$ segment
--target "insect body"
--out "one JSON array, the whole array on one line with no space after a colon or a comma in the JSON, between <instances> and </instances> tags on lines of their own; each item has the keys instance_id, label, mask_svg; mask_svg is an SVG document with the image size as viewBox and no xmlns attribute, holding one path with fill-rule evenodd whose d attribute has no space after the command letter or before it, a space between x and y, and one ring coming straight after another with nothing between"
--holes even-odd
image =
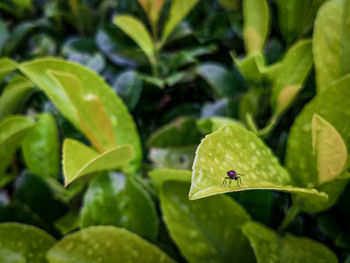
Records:
<instances>
[{"instance_id":1,"label":"insect body","mask_svg":"<svg viewBox=\"0 0 350 263\"><path fill-rule=\"evenodd\" d=\"M232 180L238 181L237 182L238 187L240 187L240 183L242 186L241 177L241 176L245 176L242 174L240 174L233 170L231 170L227 172L227 177L225 177L221 186L224 187L227 185L227 180L229 180L229 186L231 186Z\"/></svg>"}]
</instances>

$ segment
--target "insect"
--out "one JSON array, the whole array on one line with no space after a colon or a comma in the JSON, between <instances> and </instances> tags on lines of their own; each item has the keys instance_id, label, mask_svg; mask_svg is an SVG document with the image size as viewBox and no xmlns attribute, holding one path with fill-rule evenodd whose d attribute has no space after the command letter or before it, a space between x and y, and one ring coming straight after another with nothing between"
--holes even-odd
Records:
<instances>
[{"instance_id":1,"label":"insect","mask_svg":"<svg viewBox=\"0 0 350 263\"><path fill-rule=\"evenodd\" d=\"M240 183L242 186L241 177L241 176L245 176L244 175L236 172L237 171L231 170L227 172L227 177L225 177L221 186L224 187L226 186L227 182L228 179L229 181L229 187L231 186L232 180L238 181L237 182L238 187L240 187Z\"/></svg>"}]
</instances>

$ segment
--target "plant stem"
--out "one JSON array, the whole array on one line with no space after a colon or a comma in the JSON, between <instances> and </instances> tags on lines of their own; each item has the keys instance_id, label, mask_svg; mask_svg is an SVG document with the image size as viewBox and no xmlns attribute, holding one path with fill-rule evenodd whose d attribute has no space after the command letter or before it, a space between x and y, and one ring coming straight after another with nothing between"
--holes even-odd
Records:
<instances>
[{"instance_id":1,"label":"plant stem","mask_svg":"<svg viewBox=\"0 0 350 263\"><path fill-rule=\"evenodd\" d=\"M151 19L150 18L152 32L153 40L154 52L153 57L151 60L152 69L152 73L154 77L158 77L158 54L159 50L158 39L158 34L157 25L158 25L157 21L151 21Z\"/></svg>"},{"instance_id":2,"label":"plant stem","mask_svg":"<svg viewBox=\"0 0 350 263\"><path fill-rule=\"evenodd\" d=\"M303 204L301 200L299 199L295 199L295 200L290 208L286 214L283 220L278 228L278 232L283 232L291 223L294 219L299 213Z\"/></svg>"}]
</instances>

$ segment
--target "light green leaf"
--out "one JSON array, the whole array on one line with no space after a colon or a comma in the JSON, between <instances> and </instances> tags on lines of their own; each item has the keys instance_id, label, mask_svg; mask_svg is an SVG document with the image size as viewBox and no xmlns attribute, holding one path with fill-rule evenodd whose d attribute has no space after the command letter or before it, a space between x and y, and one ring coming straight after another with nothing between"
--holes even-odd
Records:
<instances>
[{"instance_id":1,"label":"light green leaf","mask_svg":"<svg viewBox=\"0 0 350 263\"><path fill-rule=\"evenodd\" d=\"M229 124L221 128L215 132L205 137L197 149L195 160L193 164L193 170L191 190L189 195L191 200L221 193L246 190L259 189L265 189L285 191L302 195L314 195L322 201L327 200L327 196L313 189L299 188L292 185L292 181L289 174L280 164L269 148L252 132L248 131L237 124L235 125ZM238 181L223 179L227 176L226 172L233 170L240 174L241 185ZM228 184L224 184L224 180Z\"/></svg>"},{"instance_id":2,"label":"light green leaf","mask_svg":"<svg viewBox=\"0 0 350 263\"><path fill-rule=\"evenodd\" d=\"M318 173L318 183L322 184L328 181L331 181L342 172L346 163L347 157L347 149L345 144L342 138L335 128L328 122L318 115L314 113L312 121L312 144L314 153L316 156L317 167Z\"/></svg>"},{"instance_id":3,"label":"light green leaf","mask_svg":"<svg viewBox=\"0 0 350 263\"><path fill-rule=\"evenodd\" d=\"M277 0L276 2L278 10L278 16L280 29L283 36L290 45L295 40L308 31L312 29L312 26L318 9L325 0Z\"/></svg>"},{"instance_id":4,"label":"light green leaf","mask_svg":"<svg viewBox=\"0 0 350 263\"><path fill-rule=\"evenodd\" d=\"M95 227L90 227L66 236L58 242L49 251L47 255L49 263L69 263L73 262L78 263L94 263L98 262L109 263L123 263L127 262L134 263L138 262L149 263L160 262L165 263L174 261L157 247L129 231L119 228L111 226L97 226Z\"/></svg>"},{"instance_id":5,"label":"light green leaf","mask_svg":"<svg viewBox=\"0 0 350 263\"><path fill-rule=\"evenodd\" d=\"M164 43L169 35L172 33L175 28L181 21L191 10L197 3L200 0L172 0L169 17L164 27L162 35L162 43Z\"/></svg>"},{"instance_id":6,"label":"light green leaf","mask_svg":"<svg viewBox=\"0 0 350 263\"><path fill-rule=\"evenodd\" d=\"M313 60L312 53L312 44L311 40L301 40L292 46L288 51L284 57L278 69L269 75L273 83L273 86L271 100L271 104L274 109L275 115L279 115L286 111L295 98L298 93L301 89L305 80L309 73L311 69Z\"/></svg>"},{"instance_id":7,"label":"light green leaf","mask_svg":"<svg viewBox=\"0 0 350 263\"><path fill-rule=\"evenodd\" d=\"M286 153L286 158L285 162L287 167L293 176L294 181L298 186L305 187L314 187L318 185L318 177L317 164L313 153L312 140L312 118L315 113L331 123L343 139L348 149L350 146L350 138L348 135L350 131L350 123L344 120L350 119L350 113L348 99L350 96L350 74L343 78L313 98L304 108L295 121L291 129L288 141ZM348 180L342 180L342 183L336 182L329 182L327 188L332 190L332 197L329 193L329 202L318 205L318 209L325 209L331 206L337 199L343 189L342 184L345 185ZM345 166L349 168L349 155Z\"/></svg>"},{"instance_id":8,"label":"light green leaf","mask_svg":"<svg viewBox=\"0 0 350 263\"><path fill-rule=\"evenodd\" d=\"M28 168L31 172L44 178L50 177L57 178L59 174L59 148L58 133L56 124L54 118L48 113L44 113L38 116L38 121L34 127L34 128L29 131L26 137L23 142L22 146L24 158Z\"/></svg>"},{"instance_id":9,"label":"light green leaf","mask_svg":"<svg viewBox=\"0 0 350 263\"><path fill-rule=\"evenodd\" d=\"M15 223L2 223L0 226L0 254L1 262L8 263L47 263L45 256L46 252L52 247L55 242L55 239L45 232L40 229L27 225Z\"/></svg>"},{"instance_id":10,"label":"light green leaf","mask_svg":"<svg viewBox=\"0 0 350 263\"><path fill-rule=\"evenodd\" d=\"M11 161L16 150L20 145L23 139L27 133L34 125L33 121L25 117L19 116L10 116L1 121L0 126L0 158L1 162L0 163L0 176L2 176Z\"/></svg>"},{"instance_id":11,"label":"light green leaf","mask_svg":"<svg viewBox=\"0 0 350 263\"><path fill-rule=\"evenodd\" d=\"M349 24L350 10L350 2L346 0L332 0L324 3L319 10L315 22L313 38L313 49L315 64L317 87L317 91L320 92L327 88L330 84L349 73L350 73L350 61L348 58L350 54L350 28Z\"/></svg>"},{"instance_id":12,"label":"light green leaf","mask_svg":"<svg viewBox=\"0 0 350 263\"><path fill-rule=\"evenodd\" d=\"M239 59L235 57L233 57L233 59L238 68L239 71L248 83L259 84L262 82L263 75L262 74L263 70L265 67L265 62L263 54L261 52L257 52L247 56L242 59Z\"/></svg>"},{"instance_id":13,"label":"light green leaf","mask_svg":"<svg viewBox=\"0 0 350 263\"><path fill-rule=\"evenodd\" d=\"M176 181L166 181L161 188L160 200L164 219L171 236L182 253L188 261L193 263L200 262L254 262L252 252L247 240L242 234L240 228L242 225L250 220L249 216L241 206L228 196L217 196L194 201L188 201L188 195L189 183Z\"/></svg>"},{"instance_id":14,"label":"light green leaf","mask_svg":"<svg viewBox=\"0 0 350 263\"><path fill-rule=\"evenodd\" d=\"M116 147L117 145L112 124L107 112L104 106L99 98L92 94L84 94L83 88L79 79L70 73L64 73L57 71L48 70L47 72L56 82L59 87L65 92L75 109L81 127L85 134L96 148L101 152L104 152Z\"/></svg>"},{"instance_id":15,"label":"light green leaf","mask_svg":"<svg viewBox=\"0 0 350 263\"><path fill-rule=\"evenodd\" d=\"M2 93L0 97L0 121L15 111L19 103L20 103L24 96L33 86L32 82L30 81L26 78L22 76L14 76L9 82L6 86Z\"/></svg>"},{"instance_id":16,"label":"light green leaf","mask_svg":"<svg viewBox=\"0 0 350 263\"><path fill-rule=\"evenodd\" d=\"M11 72L17 69L18 65L15 61L9 58L4 58L0 59L0 84L6 76L7 75Z\"/></svg>"},{"instance_id":17,"label":"light green leaf","mask_svg":"<svg viewBox=\"0 0 350 263\"><path fill-rule=\"evenodd\" d=\"M85 175L104 170L111 170L120 168L124 167L132 160L133 156L133 148L129 145L125 145L117 147L101 154L86 146L78 141L70 139L65 139L63 147L63 166L65 181L66 186L76 179Z\"/></svg>"},{"instance_id":18,"label":"light green leaf","mask_svg":"<svg viewBox=\"0 0 350 263\"><path fill-rule=\"evenodd\" d=\"M243 0L243 12L244 22L243 35L246 53L251 54L262 50L266 41L269 29L269 12L268 5L266 0Z\"/></svg>"},{"instance_id":19,"label":"light green leaf","mask_svg":"<svg viewBox=\"0 0 350 263\"><path fill-rule=\"evenodd\" d=\"M155 241L158 231L158 219L155 206L147 192L137 183L132 175L127 176L117 173L102 174L96 178L91 182L87 191L85 194L83 207L81 213L81 223L83 228L93 225L112 225L125 228L151 241Z\"/></svg>"},{"instance_id":20,"label":"light green leaf","mask_svg":"<svg viewBox=\"0 0 350 263\"><path fill-rule=\"evenodd\" d=\"M114 18L114 24L115 24L125 32L129 37L133 39L142 50L150 59L154 57L155 48L153 42L149 33L144 24L138 19L132 16L128 15L120 15Z\"/></svg>"},{"instance_id":21,"label":"light green leaf","mask_svg":"<svg viewBox=\"0 0 350 263\"><path fill-rule=\"evenodd\" d=\"M319 243L308 238L294 236L293 234L288 234L283 237L281 237L271 229L259 223L253 222L249 222L243 225L242 230L249 240L254 251L258 263L277 263L281 262L286 263L302 262L315 263L337 263L338 261L334 253L328 248L321 243Z\"/></svg>"},{"instance_id":22,"label":"light green leaf","mask_svg":"<svg viewBox=\"0 0 350 263\"><path fill-rule=\"evenodd\" d=\"M136 127L131 116L124 105L121 100L106 83L103 79L94 72L78 64L66 61L56 58L44 58L21 64L20 70L44 91L62 113L77 129L82 130L79 120L76 108L79 105L73 105L70 100L66 92L69 87L62 87L62 83L58 83L48 72L61 72L60 76L67 74L74 75L74 79L80 81L82 88L82 93L85 97L76 100L80 101L85 98L93 98L93 102L100 103L104 106L99 105L100 109L104 108L108 115L114 131L117 145L129 144L133 146L135 155L132 166L135 170L139 167L142 155L139 137L137 133ZM88 112L94 109L84 109ZM86 122L93 122L90 118ZM97 124L99 120L95 120Z\"/></svg>"}]
</instances>

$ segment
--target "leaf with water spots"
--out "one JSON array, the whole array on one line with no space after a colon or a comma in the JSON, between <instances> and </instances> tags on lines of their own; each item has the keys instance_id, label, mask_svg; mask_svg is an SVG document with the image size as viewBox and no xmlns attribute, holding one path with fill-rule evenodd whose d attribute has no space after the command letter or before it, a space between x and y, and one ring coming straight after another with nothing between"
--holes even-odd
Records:
<instances>
[{"instance_id":1,"label":"leaf with water spots","mask_svg":"<svg viewBox=\"0 0 350 263\"><path fill-rule=\"evenodd\" d=\"M155 241L158 231L158 219L154 203L149 195L135 179L133 175L126 175L119 173L112 172L106 173L95 178L90 184L88 189L85 194L83 207L81 211L81 225L85 228L92 225L112 225L125 228L151 241Z\"/></svg>"},{"instance_id":2,"label":"leaf with water spots","mask_svg":"<svg viewBox=\"0 0 350 263\"><path fill-rule=\"evenodd\" d=\"M325 194L319 192L314 189L299 188L292 185L292 180L287 170L283 168L267 146L254 133L247 130L238 125L229 124L221 128L215 132L205 137L197 149L193 168L192 183L189 195L191 199L197 199L212 195L229 192L258 189L265 189L285 191L302 195L312 195L318 197L321 201L328 198ZM233 170L240 174L239 180L229 179L223 179L228 176L226 174L229 170ZM227 181L225 186L224 181Z\"/></svg>"},{"instance_id":3,"label":"leaf with water spots","mask_svg":"<svg viewBox=\"0 0 350 263\"><path fill-rule=\"evenodd\" d=\"M22 224L14 223L2 223L0 226L0 254L1 262L18 263L22 263L26 262L31 263L47 263L46 256L45 258L46 252L55 244L55 239L45 232L38 228L31 226Z\"/></svg>"},{"instance_id":4,"label":"leaf with water spots","mask_svg":"<svg viewBox=\"0 0 350 263\"><path fill-rule=\"evenodd\" d=\"M330 123L339 134L344 141L347 148L350 149L350 123L344 120L350 119L349 99L350 95L350 74L343 78L322 92L316 95L303 109L294 122L289 135L286 152L286 158L285 162L288 169L293 176L296 185L300 187L317 187L319 175L312 144L312 119L315 113ZM348 181L347 179L341 180L339 176L339 179L327 183L319 187L320 191L325 191L329 196L328 202L320 203L315 200L304 200L304 210L311 211L315 212L327 209L334 204L340 194L343 190ZM350 160L348 155L344 169L350 166Z\"/></svg>"},{"instance_id":5,"label":"leaf with water spots","mask_svg":"<svg viewBox=\"0 0 350 263\"><path fill-rule=\"evenodd\" d=\"M342 138L335 128L328 122L317 114L314 114L312 121L312 144L314 153L316 156L317 167L318 173L318 183L322 184L326 182L331 181L343 171L346 162L347 156L347 149L345 144Z\"/></svg>"},{"instance_id":6,"label":"leaf with water spots","mask_svg":"<svg viewBox=\"0 0 350 263\"><path fill-rule=\"evenodd\" d=\"M160 192L161 207L166 225L172 238L186 259L190 262L196 263L209 262L217 263L224 262L254 262L254 258L250 247L246 238L242 235L240 227L251 219L241 206L228 196L216 196L199 200L192 201L188 200L188 191L190 186L188 182L182 182L178 179L173 180L169 177L170 181L163 183ZM191 176L185 171L182 177Z\"/></svg>"},{"instance_id":7,"label":"leaf with water spots","mask_svg":"<svg viewBox=\"0 0 350 263\"><path fill-rule=\"evenodd\" d=\"M57 178L59 175L59 140L57 128L54 117L48 113L43 113L38 116L38 120L34 128L30 130L22 144L23 155L26 163L30 171L37 175L41 176L42 178L46 178L50 177Z\"/></svg>"},{"instance_id":8,"label":"leaf with water spots","mask_svg":"<svg viewBox=\"0 0 350 263\"><path fill-rule=\"evenodd\" d=\"M138 262L149 263L159 262L160 263L174 262L172 259L157 247L133 233L123 229L111 226L96 226L94 227L90 227L66 236L54 245L47 254L47 256L49 263L97 263L123 263L127 262L134 263Z\"/></svg>"},{"instance_id":9,"label":"leaf with water spots","mask_svg":"<svg viewBox=\"0 0 350 263\"><path fill-rule=\"evenodd\" d=\"M65 139L63 147L63 166L65 182L65 186L76 180L81 177L98 171L118 169L123 168L132 160L133 156L133 148L129 145L125 145L117 147L101 154L100 154L91 148L83 144L78 141L71 139Z\"/></svg>"},{"instance_id":10,"label":"leaf with water spots","mask_svg":"<svg viewBox=\"0 0 350 263\"><path fill-rule=\"evenodd\" d=\"M259 223L253 222L249 222L243 225L242 230L249 240L254 251L258 263L277 263L281 262L288 263L300 262L317 263L336 263L338 262L337 258L333 252L323 244L307 238L295 236L291 234L287 234L283 237L279 236L275 231Z\"/></svg>"},{"instance_id":11,"label":"leaf with water spots","mask_svg":"<svg viewBox=\"0 0 350 263\"><path fill-rule=\"evenodd\" d=\"M101 144L100 140L104 140L103 145L107 148L115 145L113 139L110 139L111 127L115 138L116 145L120 146L125 144L129 144L133 146L135 155L131 166L135 169L139 167L142 157L140 142L134 121L121 100L105 81L93 71L78 64L66 61L56 58L42 58L21 64L20 69L26 76L42 89L53 102L63 115L80 131L85 131L79 119L84 119L84 123L89 123L88 128L95 126L94 133L96 138ZM76 94L68 93L73 96L70 96L65 92L72 88L76 91ZM103 123L98 127L101 123L100 116L104 120L108 118L107 122ZM95 105L99 111L95 113L90 111L95 110ZM80 108L84 102L84 111ZM51 74L56 72L55 77ZM81 92L81 97L77 92ZM95 117L92 121L91 116ZM73 81L68 83L69 79ZM72 85L78 85L73 88ZM89 116L90 112L93 115ZM101 136L95 134L100 134Z\"/></svg>"}]
</instances>

